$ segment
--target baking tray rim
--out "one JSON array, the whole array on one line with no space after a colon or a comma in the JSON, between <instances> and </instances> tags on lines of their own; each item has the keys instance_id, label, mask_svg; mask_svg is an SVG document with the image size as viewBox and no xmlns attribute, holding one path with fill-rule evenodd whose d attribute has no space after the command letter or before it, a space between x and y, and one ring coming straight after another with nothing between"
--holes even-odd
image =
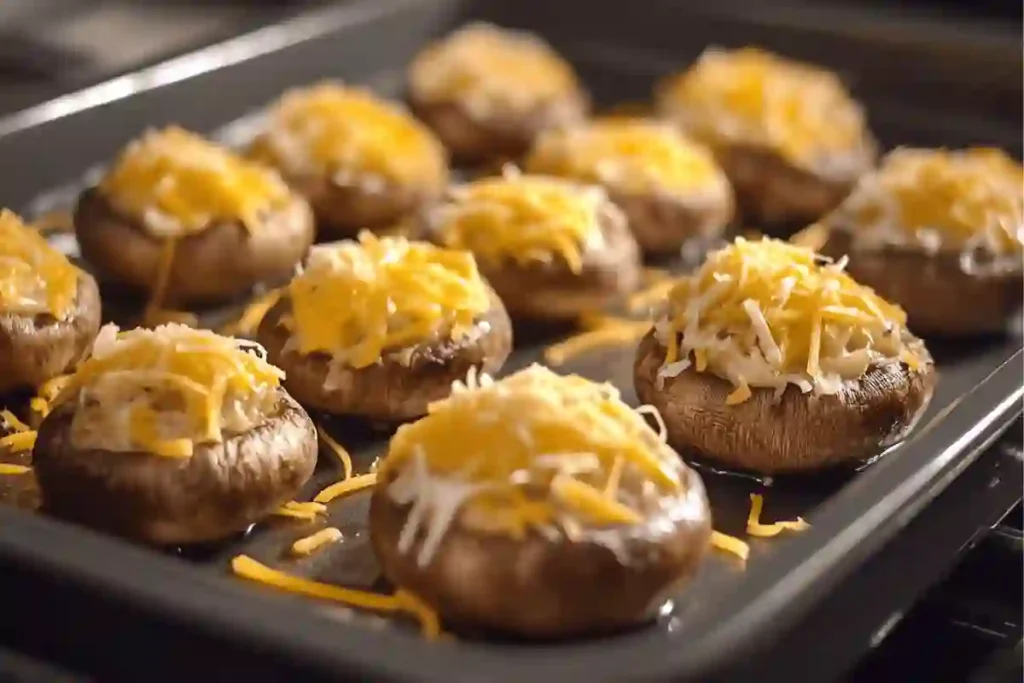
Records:
<instances>
[{"instance_id":1,"label":"baking tray rim","mask_svg":"<svg viewBox=\"0 0 1024 683\"><path fill-rule=\"evenodd\" d=\"M670 648L662 641L640 641L623 635L624 652L618 641L564 645L549 652L531 652L527 668L537 664L569 675L593 668L597 657L603 674L643 679L704 671L725 654L733 658L756 640L757 628L779 623L778 614L795 615L816 589L818 594L858 565L844 560L876 550L967 466L1019 413L1024 391L1019 370L1024 353L1019 349L983 382L955 402L929 432L918 435L884 466L903 462L903 468L916 473L882 495L855 524L846 526L813 554L799 552L800 545L810 546L828 520L816 518L815 530L791 540L790 551L761 559L759 572L774 571L772 589L753 592L755 582L747 581L728 600L738 607L720 627L710 629L684 648ZM111 594L110 598L155 608L176 619L218 625L252 641L283 645L326 666L356 667L370 674L375 671L414 679L425 675L424 665L455 679L470 679L474 672L487 670L495 651L488 647L472 650L458 644L460 657L446 658L447 646L433 646L400 631L377 632L334 622L325 639L320 619L310 619L310 608L279 596L259 593L114 539L16 510L0 508L0 553L78 581L81 585ZM59 119L257 57L416 6L416 0L388 0L345 5L254 32L0 119L0 139ZM389 657L389 641L402 648L409 657ZM832 499L821 516L841 517ZM802 558L795 570L782 560L794 556ZM962 431L953 427L953 422L974 426ZM515 676L527 675L526 668L508 672ZM573 664L576 652L587 657Z\"/></svg>"}]
</instances>

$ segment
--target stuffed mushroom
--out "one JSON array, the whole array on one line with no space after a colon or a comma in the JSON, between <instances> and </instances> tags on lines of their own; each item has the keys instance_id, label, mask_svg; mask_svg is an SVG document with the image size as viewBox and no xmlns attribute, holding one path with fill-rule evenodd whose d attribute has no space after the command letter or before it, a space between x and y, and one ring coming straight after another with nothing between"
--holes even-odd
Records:
<instances>
[{"instance_id":1,"label":"stuffed mushroom","mask_svg":"<svg viewBox=\"0 0 1024 683\"><path fill-rule=\"evenodd\" d=\"M616 389L575 376L559 376L536 364L498 382L472 375L424 418L398 429L380 466L370 505L370 539L385 576L394 584L419 596L452 625L528 637L552 638L608 632L644 622L695 573L711 539L710 513L702 482L645 422L643 417L622 402Z\"/></svg>"},{"instance_id":2,"label":"stuffed mushroom","mask_svg":"<svg viewBox=\"0 0 1024 683\"><path fill-rule=\"evenodd\" d=\"M733 215L733 197L728 181L709 151L701 145L690 141L669 126L639 119L612 119L542 133L525 161L526 172L557 176L601 185L626 216L631 230L643 251L652 254L676 253L690 239L707 240L720 236Z\"/></svg>"},{"instance_id":3,"label":"stuffed mushroom","mask_svg":"<svg viewBox=\"0 0 1024 683\"><path fill-rule=\"evenodd\" d=\"M315 86L288 91L272 110L265 131L254 140L250 151L251 157L275 167L295 190L307 198L315 213L320 237L330 240L354 237L363 228L374 230L389 228L425 203L436 199L447 185L449 172L446 151L432 133L399 105L381 99L364 89L325 81Z\"/></svg>"},{"instance_id":4,"label":"stuffed mushroom","mask_svg":"<svg viewBox=\"0 0 1024 683\"><path fill-rule=\"evenodd\" d=\"M818 67L790 60L752 47L733 51L707 50L693 67L665 82L657 94L659 112L695 138L711 145L730 180L745 217L766 223L768 227L778 231L812 222L842 202L858 178L873 165L877 148L866 124L863 112L834 74Z\"/></svg>"},{"instance_id":5,"label":"stuffed mushroom","mask_svg":"<svg viewBox=\"0 0 1024 683\"><path fill-rule=\"evenodd\" d=\"M330 413L357 416L384 422L408 420L425 414L430 403L448 396L452 382L471 372L498 372L512 349L511 323L500 299L481 277L471 254L399 237L377 237L365 231L356 240L315 247L303 272L290 283L260 325L258 338L267 349L269 359L286 372L285 386L303 405Z\"/></svg>"},{"instance_id":6,"label":"stuffed mushroom","mask_svg":"<svg viewBox=\"0 0 1024 683\"><path fill-rule=\"evenodd\" d=\"M922 334L961 335L1000 333L1007 329L1007 322L1020 310L1024 291L1022 268L1024 264L1024 168L999 150L975 148L957 151L914 149L899 149L887 155L877 172L865 176L845 202L822 222L829 229L825 253L849 257L849 274L905 308L911 325Z\"/></svg>"},{"instance_id":7,"label":"stuffed mushroom","mask_svg":"<svg viewBox=\"0 0 1024 683\"><path fill-rule=\"evenodd\" d=\"M12 212L0 209L0 395L18 389L36 389L45 382L70 370L85 352L99 329L101 314L101 305L96 283L90 275L71 264L67 258L51 246L39 232L27 226Z\"/></svg>"},{"instance_id":8,"label":"stuffed mushroom","mask_svg":"<svg viewBox=\"0 0 1024 683\"><path fill-rule=\"evenodd\" d=\"M572 321L583 315L604 309L607 305L636 290L641 272L639 249L622 212L609 199L601 188L550 177L508 173L503 177L488 177L451 189L447 200L426 211L424 231L432 240L451 248L473 251L484 277L490 282L514 319L557 321Z\"/></svg>"},{"instance_id":9,"label":"stuffed mushroom","mask_svg":"<svg viewBox=\"0 0 1024 683\"><path fill-rule=\"evenodd\" d=\"M47 512L61 518L152 545L178 545L222 539L245 529L294 497L311 475L317 458L317 431L305 413L280 386L281 371L267 363L256 345L177 325L120 332L110 324L100 331L90 354L63 385L38 431L32 459Z\"/></svg>"},{"instance_id":10,"label":"stuffed mushroom","mask_svg":"<svg viewBox=\"0 0 1024 683\"><path fill-rule=\"evenodd\" d=\"M845 274L842 262L832 264L807 249L768 239L752 243L739 237L733 244L712 254L698 272L681 280L671 291L664 312L640 344L635 363L635 387L640 400L655 407L664 418L671 445L729 466L768 474L802 471L869 459L905 437L929 403L936 379L933 362L923 343L906 329L906 314Z\"/></svg>"},{"instance_id":11,"label":"stuffed mushroom","mask_svg":"<svg viewBox=\"0 0 1024 683\"><path fill-rule=\"evenodd\" d=\"M291 191L274 171L261 167L178 127L150 131L126 148L97 186L87 190L79 198L74 217L76 235L83 256L101 280L147 294L151 311L166 305L190 306L223 303L247 293L258 283L286 281L313 241L314 225L307 202Z\"/></svg>"},{"instance_id":12,"label":"stuffed mushroom","mask_svg":"<svg viewBox=\"0 0 1024 683\"><path fill-rule=\"evenodd\" d=\"M411 64L408 74L408 94L413 111L435 131L454 156L464 161L479 162L500 158L515 159L526 152L534 138L541 130L581 122L589 108L589 99L570 65L539 37L486 24L475 23L464 27L424 49Z\"/></svg>"}]
</instances>

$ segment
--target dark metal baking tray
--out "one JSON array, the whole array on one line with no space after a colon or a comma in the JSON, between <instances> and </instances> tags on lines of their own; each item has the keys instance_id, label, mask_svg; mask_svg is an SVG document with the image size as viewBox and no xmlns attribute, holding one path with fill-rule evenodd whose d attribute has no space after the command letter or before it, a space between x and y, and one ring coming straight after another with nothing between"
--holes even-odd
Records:
<instances>
[{"instance_id":1,"label":"dark metal baking tray","mask_svg":"<svg viewBox=\"0 0 1024 683\"><path fill-rule=\"evenodd\" d=\"M331 518L349 540L302 563L281 562L284 544L311 528L271 522L235 543L171 554L142 548L7 506L0 508L0 639L110 680L177 680L197 673L212 680L352 679L366 681L676 680L719 677L765 648L897 533L954 480L1024 410L1021 339L1017 336L966 345L935 344L942 379L931 407L910 441L865 469L766 483L704 470L719 531L741 535L750 491L765 491L769 518L805 515L813 528L799 535L756 542L747 567L714 554L693 584L654 625L609 637L550 644L468 639L428 644L409 628L390 627L374 617L348 616L227 577L226 560L239 551L318 579L368 586L377 578L362 528L366 497L357 495L336 505ZM30 214L60 207L80 188L82 172L107 159L144 128L174 122L238 142L252 129L246 117L288 87L330 76L367 84L389 94L399 94L403 67L424 42L469 19L484 18L541 32L576 65L601 104L646 99L656 78L683 66L709 44L735 45L755 43L830 66L847 77L885 144L998 145L1020 155L1021 80L1018 36L965 24L953 28L903 16L902 22L820 4L800 14L744 2L691 3L645 0L630 5L542 0L354 0L347 5L262 31L60 99L0 120L0 203ZM631 349L609 349L578 358L564 368L617 383L631 401ZM364 469L383 444L381 437L348 424L330 425ZM338 476L324 457L312 490ZM518 350L513 368L539 357L538 346Z\"/></svg>"}]
</instances>

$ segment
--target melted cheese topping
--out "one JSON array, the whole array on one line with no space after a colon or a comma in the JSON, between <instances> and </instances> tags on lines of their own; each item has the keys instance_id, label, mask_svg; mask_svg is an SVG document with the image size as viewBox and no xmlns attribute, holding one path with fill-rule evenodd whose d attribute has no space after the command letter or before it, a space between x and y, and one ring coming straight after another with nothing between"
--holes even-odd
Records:
<instances>
[{"instance_id":1,"label":"melted cheese topping","mask_svg":"<svg viewBox=\"0 0 1024 683\"><path fill-rule=\"evenodd\" d=\"M699 372L708 371L732 382L736 389L728 398L729 403L740 403L751 396L751 387L773 388L779 397L790 383L802 391L828 395L841 391L844 381L860 378L874 364L902 361L915 370L931 360L922 344L907 333L905 312L856 282L843 271L844 263L830 264L810 250L767 238L752 242L740 237L731 245L710 255L699 271L678 283L669 294L669 313L655 324L655 334L668 351L659 378L673 377L692 366Z\"/></svg>"},{"instance_id":2,"label":"melted cheese topping","mask_svg":"<svg viewBox=\"0 0 1024 683\"><path fill-rule=\"evenodd\" d=\"M76 299L80 271L61 253L52 247L40 233L25 225L16 214L7 210L0 210L0 313L12 313L22 315L48 314L59 320L64 320L70 312Z\"/></svg>"},{"instance_id":3,"label":"melted cheese topping","mask_svg":"<svg viewBox=\"0 0 1024 683\"><path fill-rule=\"evenodd\" d=\"M430 218L442 241L449 247L470 250L482 261L495 265L510 260L522 265L533 263L549 264L557 260L566 264L573 273L581 273L584 252L604 246L603 224L609 221L625 222L622 215L600 188L575 184L564 180L547 177L510 174L504 177L486 178L452 189L450 201L434 210Z\"/></svg>"},{"instance_id":4,"label":"melted cheese topping","mask_svg":"<svg viewBox=\"0 0 1024 683\"><path fill-rule=\"evenodd\" d=\"M959 151L915 149L898 149L887 155L878 171L864 177L836 213L836 217L849 224L856 244L867 247L890 244L919 246L932 253L941 250L965 252L980 251L990 255L1016 255L1018 269L1020 255L1024 250L1024 168L1000 150L973 148Z\"/></svg>"},{"instance_id":5,"label":"melted cheese topping","mask_svg":"<svg viewBox=\"0 0 1024 683\"><path fill-rule=\"evenodd\" d=\"M364 230L356 241L346 241L313 249L304 272L293 280L287 288L292 310L283 323L292 331L295 347L301 354L328 353L341 366L360 368L376 363L384 353L443 338L462 339L475 329L474 320L490 308L490 295L469 252L444 249L424 242L411 242L404 238L379 238Z\"/></svg>"},{"instance_id":6,"label":"melted cheese topping","mask_svg":"<svg viewBox=\"0 0 1024 683\"><path fill-rule=\"evenodd\" d=\"M267 213L291 200L291 192L274 171L248 161L198 136L176 127L171 127L158 131L150 131L123 151L100 185L101 191L116 209L142 222L151 233L160 237L173 237L199 232L218 221L239 221L250 230L256 230Z\"/></svg>"},{"instance_id":7,"label":"melted cheese topping","mask_svg":"<svg viewBox=\"0 0 1024 683\"><path fill-rule=\"evenodd\" d=\"M581 127L549 130L540 136L525 163L527 172L567 177L586 182L599 183L615 191L631 193L667 193L678 196L710 193L718 195L727 190L727 182L709 150L698 144L690 141L668 126L647 121L626 119L595 122Z\"/></svg>"},{"instance_id":8,"label":"melted cheese topping","mask_svg":"<svg viewBox=\"0 0 1024 683\"><path fill-rule=\"evenodd\" d=\"M665 443L665 435L652 430L640 413L623 404L616 388L573 375L561 376L537 364L496 382L471 373L465 384L454 382L451 397L431 404L427 417L399 428L379 469L383 478L394 475L387 492L397 503L413 505L399 541L399 550L407 551L420 528L427 532L417 561L428 563L456 514L462 523L479 530L521 537L530 529L580 529L639 524L683 493L681 460Z\"/></svg>"},{"instance_id":9,"label":"melted cheese topping","mask_svg":"<svg viewBox=\"0 0 1024 683\"><path fill-rule=\"evenodd\" d=\"M382 100L367 90L326 82L311 87L293 90L284 95L272 113L266 135L260 138L253 151L255 155L279 166L289 175L329 176L339 186L357 186L367 191L383 192L390 185L443 184L447 178L447 160L442 146L428 129L397 104Z\"/></svg>"},{"instance_id":10,"label":"melted cheese topping","mask_svg":"<svg viewBox=\"0 0 1024 683\"><path fill-rule=\"evenodd\" d=\"M430 103L456 102L470 114L482 118L511 113L525 113L568 96L580 89L574 70L546 43L535 35L475 22L424 49L410 65L409 84L417 99Z\"/></svg>"},{"instance_id":11,"label":"melted cheese topping","mask_svg":"<svg viewBox=\"0 0 1024 683\"><path fill-rule=\"evenodd\" d=\"M262 423L279 402L279 383L284 374L264 360L265 355L258 345L175 324L121 332L113 325L106 325L96 338L91 353L65 381L52 406L74 401L76 406L72 424L72 441L76 447L120 451L139 451L169 457L191 457L195 443L220 443L226 434L244 433Z\"/></svg>"},{"instance_id":12,"label":"melted cheese topping","mask_svg":"<svg viewBox=\"0 0 1024 683\"><path fill-rule=\"evenodd\" d=\"M787 59L755 48L745 48L733 51L707 50L693 67L668 82L661 94L661 103L665 112L696 137L715 146L737 143L768 147L793 164L814 168L825 161L860 151L867 140L863 113L835 75L821 68Z\"/></svg>"}]
</instances>

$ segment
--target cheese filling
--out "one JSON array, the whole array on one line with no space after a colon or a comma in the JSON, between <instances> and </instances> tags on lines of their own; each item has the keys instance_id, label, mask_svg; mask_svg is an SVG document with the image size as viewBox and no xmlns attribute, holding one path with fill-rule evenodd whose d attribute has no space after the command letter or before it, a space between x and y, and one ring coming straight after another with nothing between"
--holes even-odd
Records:
<instances>
[{"instance_id":1,"label":"cheese filling","mask_svg":"<svg viewBox=\"0 0 1024 683\"><path fill-rule=\"evenodd\" d=\"M326 176L342 187L357 186L366 191L382 192L389 186L400 185L443 184L447 178L447 159L442 146L428 129L400 106L381 99L365 89L326 82L287 92L273 111L266 135L259 139L253 151L254 156L280 167L287 175L308 176Z\"/></svg>"},{"instance_id":2,"label":"cheese filling","mask_svg":"<svg viewBox=\"0 0 1024 683\"><path fill-rule=\"evenodd\" d=\"M291 197L289 189L274 171L243 159L205 139L176 127L148 132L124 150L98 187L117 210L139 221L156 237L178 237L202 231L215 221L240 221L249 230L255 230L266 213L287 203Z\"/></svg>"},{"instance_id":3,"label":"cheese filling","mask_svg":"<svg viewBox=\"0 0 1024 683\"><path fill-rule=\"evenodd\" d=\"M331 356L337 368L362 368L378 362L384 353L410 348L417 344L445 339L459 340L481 331L475 321L491 306L489 291L479 274L473 257L469 252L445 249L425 242L410 241L401 237L377 237L364 230L356 240L315 247L311 252L305 269L287 288L292 311L283 321L292 333L292 346L301 354L325 353Z\"/></svg>"},{"instance_id":4,"label":"cheese filling","mask_svg":"<svg viewBox=\"0 0 1024 683\"><path fill-rule=\"evenodd\" d=\"M922 343L907 332L905 311L877 296L872 289L860 285L844 272L844 262L832 263L808 249L766 238L751 242L739 236L732 245L711 254L698 272L680 281L669 293L668 312L655 323L655 337L668 350L658 380L674 377L692 367L699 372L710 372L731 382L735 389L726 402L739 403L751 397L751 387L773 388L778 398L791 383L807 394L828 395L839 393L846 381L860 379L874 364L904 362L914 371L931 361Z\"/></svg>"},{"instance_id":5,"label":"cheese filling","mask_svg":"<svg viewBox=\"0 0 1024 683\"><path fill-rule=\"evenodd\" d=\"M662 94L664 110L695 137L714 146L738 143L767 147L795 165L825 172L844 158L861 157L867 137L864 115L836 76L827 70L781 57L755 48L744 48L731 51L712 49L705 52L693 67L668 82Z\"/></svg>"},{"instance_id":6,"label":"cheese filling","mask_svg":"<svg viewBox=\"0 0 1024 683\"><path fill-rule=\"evenodd\" d=\"M971 259L1008 257L1019 270L1024 249L1024 167L999 150L976 148L954 151L903 148L888 154L878 171L864 176L852 193L829 221L847 228L857 248L871 249L887 246L913 246L929 252L960 252Z\"/></svg>"},{"instance_id":7,"label":"cheese filling","mask_svg":"<svg viewBox=\"0 0 1024 683\"><path fill-rule=\"evenodd\" d=\"M582 272L584 253L604 246L604 225L613 222L624 224L625 219L600 188L543 176L517 175L513 173L502 177L485 178L452 189L449 201L435 208L428 218L442 241L450 248L470 250L482 262L493 266L510 260L521 265L563 263L575 274Z\"/></svg>"},{"instance_id":8,"label":"cheese filling","mask_svg":"<svg viewBox=\"0 0 1024 683\"><path fill-rule=\"evenodd\" d=\"M61 253L52 247L40 233L25 225L16 214L5 209L0 211L0 314L7 313L32 316L46 313L59 320L64 320L72 310L76 298L80 271Z\"/></svg>"},{"instance_id":9,"label":"cheese filling","mask_svg":"<svg viewBox=\"0 0 1024 683\"><path fill-rule=\"evenodd\" d=\"M571 178L585 182L598 183L614 191L633 193L652 193L697 198L705 194L717 199L728 192L727 180L706 148L685 138L674 129L665 125L643 120L606 120L575 128L556 129L545 132L538 139L525 164L527 171Z\"/></svg>"},{"instance_id":10,"label":"cheese filling","mask_svg":"<svg viewBox=\"0 0 1024 683\"><path fill-rule=\"evenodd\" d=\"M102 328L89 355L63 383L52 407L74 401L75 407L71 430L72 442L77 448L124 452L139 451L169 457L191 457L196 444L223 442L225 435L244 433L263 423L279 404L279 385L284 373L266 362L264 352L258 345L175 324L121 332L112 324Z\"/></svg>"},{"instance_id":11,"label":"cheese filling","mask_svg":"<svg viewBox=\"0 0 1024 683\"><path fill-rule=\"evenodd\" d=\"M424 536L417 561L427 564L454 521L478 531L522 538L529 530L573 536L584 532L637 526L686 497L682 463L665 442L664 430L653 431L641 415L623 403L616 388L572 375L562 377L541 366L535 365L498 381L471 373L465 383L454 382L451 397L431 404L427 417L398 429L377 474L383 482L392 476L387 492L397 503L412 506L398 548L407 552L419 532Z\"/></svg>"},{"instance_id":12,"label":"cheese filling","mask_svg":"<svg viewBox=\"0 0 1024 683\"><path fill-rule=\"evenodd\" d=\"M503 29L489 24L474 23L427 47L411 64L409 78L410 86L417 98L429 103L456 102L474 117L486 118L497 115L524 114L565 97L578 90L579 86L574 70L545 42L538 37L528 33Z\"/></svg>"}]
</instances>

